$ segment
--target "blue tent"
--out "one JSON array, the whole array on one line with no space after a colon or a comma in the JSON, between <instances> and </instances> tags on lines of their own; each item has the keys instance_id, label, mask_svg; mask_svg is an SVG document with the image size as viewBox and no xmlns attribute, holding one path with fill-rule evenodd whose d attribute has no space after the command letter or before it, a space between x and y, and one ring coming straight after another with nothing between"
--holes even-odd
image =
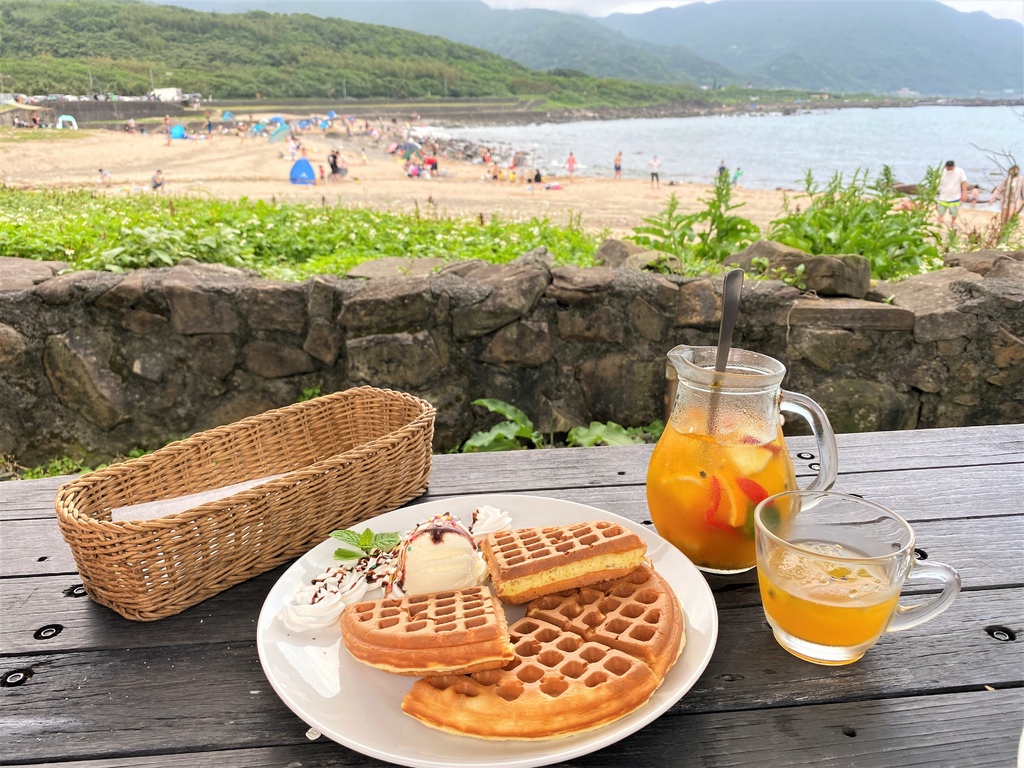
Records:
<instances>
[{"instance_id":1,"label":"blue tent","mask_svg":"<svg viewBox=\"0 0 1024 768\"><path fill-rule=\"evenodd\" d=\"M272 116L268 121L268 123L283 123L285 122L283 118L279 116Z\"/></svg>"},{"instance_id":2,"label":"blue tent","mask_svg":"<svg viewBox=\"0 0 1024 768\"><path fill-rule=\"evenodd\" d=\"M184 139L186 136L186 130L183 125L179 124L175 124L171 129L171 138L176 139Z\"/></svg>"},{"instance_id":3,"label":"blue tent","mask_svg":"<svg viewBox=\"0 0 1024 768\"><path fill-rule=\"evenodd\" d=\"M225 110L221 117L222 121L228 121L236 119L233 114L230 110Z\"/></svg>"},{"instance_id":4,"label":"blue tent","mask_svg":"<svg viewBox=\"0 0 1024 768\"><path fill-rule=\"evenodd\" d=\"M333 110L328 111L328 118L333 119L337 117L337 113Z\"/></svg>"},{"instance_id":5,"label":"blue tent","mask_svg":"<svg viewBox=\"0 0 1024 768\"><path fill-rule=\"evenodd\" d=\"M305 158L300 158L293 164L290 174L290 180L292 184L316 184L316 176L313 168L309 161Z\"/></svg>"}]
</instances>

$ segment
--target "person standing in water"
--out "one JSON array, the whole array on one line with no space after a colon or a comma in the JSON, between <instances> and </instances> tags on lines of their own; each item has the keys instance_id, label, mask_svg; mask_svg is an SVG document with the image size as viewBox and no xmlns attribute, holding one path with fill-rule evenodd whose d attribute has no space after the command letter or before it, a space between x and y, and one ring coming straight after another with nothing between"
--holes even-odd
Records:
<instances>
[{"instance_id":1,"label":"person standing in water","mask_svg":"<svg viewBox=\"0 0 1024 768\"><path fill-rule=\"evenodd\" d=\"M621 179L622 163L622 153L620 150L615 156L613 165L614 167L614 179Z\"/></svg>"}]
</instances>

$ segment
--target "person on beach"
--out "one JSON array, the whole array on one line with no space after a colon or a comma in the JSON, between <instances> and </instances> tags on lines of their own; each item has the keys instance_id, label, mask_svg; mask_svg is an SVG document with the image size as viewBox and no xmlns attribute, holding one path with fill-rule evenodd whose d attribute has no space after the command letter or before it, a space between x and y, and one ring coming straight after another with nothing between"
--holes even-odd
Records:
<instances>
[{"instance_id":1,"label":"person on beach","mask_svg":"<svg viewBox=\"0 0 1024 768\"><path fill-rule=\"evenodd\" d=\"M153 191L155 191L163 189L165 185L165 179L162 170L158 169L151 179L151 187Z\"/></svg>"},{"instance_id":2,"label":"person on beach","mask_svg":"<svg viewBox=\"0 0 1024 768\"><path fill-rule=\"evenodd\" d=\"M565 166L568 172L570 182L574 179L574 176L577 165L577 161L573 153L570 150L568 157L566 161Z\"/></svg>"},{"instance_id":3,"label":"person on beach","mask_svg":"<svg viewBox=\"0 0 1024 768\"><path fill-rule=\"evenodd\" d=\"M102 185L106 186L110 186L112 182L110 171L106 169L100 168L98 172L99 172L99 180Z\"/></svg>"},{"instance_id":4,"label":"person on beach","mask_svg":"<svg viewBox=\"0 0 1024 768\"><path fill-rule=\"evenodd\" d=\"M966 175L963 169L956 167L954 160L948 160L941 175L939 183L938 210L938 219L941 224L944 220L946 213L950 215L950 225L954 224L958 215L960 203L966 202L968 184Z\"/></svg>"},{"instance_id":5,"label":"person on beach","mask_svg":"<svg viewBox=\"0 0 1024 768\"><path fill-rule=\"evenodd\" d=\"M1024 179L1021 179L1019 166L1015 164L1008 169L1008 176L994 189L989 202L1001 202L999 220L1001 224L1006 224L1013 216L1018 215L1024 210Z\"/></svg>"},{"instance_id":6,"label":"person on beach","mask_svg":"<svg viewBox=\"0 0 1024 768\"><path fill-rule=\"evenodd\" d=\"M724 159L720 161L720 164L717 171L719 177L723 177L727 178L729 174L728 167L727 167Z\"/></svg>"},{"instance_id":7,"label":"person on beach","mask_svg":"<svg viewBox=\"0 0 1024 768\"><path fill-rule=\"evenodd\" d=\"M661 165L661 161L655 153L651 161L648 162L648 166L651 174L651 188L660 188L660 180L659 173Z\"/></svg>"},{"instance_id":8,"label":"person on beach","mask_svg":"<svg viewBox=\"0 0 1024 768\"><path fill-rule=\"evenodd\" d=\"M731 181L731 186L735 187L738 186L740 180L743 174L743 170L738 166L735 172L733 173Z\"/></svg>"},{"instance_id":9,"label":"person on beach","mask_svg":"<svg viewBox=\"0 0 1024 768\"><path fill-rule=\"evenodd\" d=\"M614 173L613 177L616 179L621 179L622 163L622 153L620 150L616 155L614 159L613 165L614 169Z\"/></svg>"}]
</instances>

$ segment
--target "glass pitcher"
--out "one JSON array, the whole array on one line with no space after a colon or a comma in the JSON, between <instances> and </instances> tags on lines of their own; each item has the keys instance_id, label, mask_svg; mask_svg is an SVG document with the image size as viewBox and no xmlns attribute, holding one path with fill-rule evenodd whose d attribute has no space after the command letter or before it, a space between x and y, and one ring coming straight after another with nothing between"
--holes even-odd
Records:
<instances>
[{"instance_id":1,"label":"glass pitcher","mask_svg":"<svg viewBox=\"0 0 1024 768\"><path fill-rule=\"evenodd\" d=\"M677 373L678 384L670 419L652 454L645 483L650 514L659 534L683 552L700 570L717 573L739 573L755 566L754 509L763 498L797 488L794 468L783 438L781 412L794 413L807 420L817 441L820 470L807 490L822 491L830 489L836 479L837 455L833 431L823 410L811 398L780 389L786 366L771 357L740 349L730 349L726 372L714 371L717 347L676 346L667 354Z\"/></svg>"}]
</instances>

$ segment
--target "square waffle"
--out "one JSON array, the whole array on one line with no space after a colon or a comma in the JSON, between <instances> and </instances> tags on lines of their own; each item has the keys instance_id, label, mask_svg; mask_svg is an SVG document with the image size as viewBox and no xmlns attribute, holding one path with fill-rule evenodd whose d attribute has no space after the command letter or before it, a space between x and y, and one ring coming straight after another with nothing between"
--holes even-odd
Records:
<instances>
[{"instance_id":1,"label":"square waffle","mask_svg":"<svg viewBox=\"0 0 1024 768\"><path fill-rule=\"evenodd\" d=\"M503 601L513 604L521 604L540 596L620 577L636 569L642 563L647 545L638 535L618 524L606 521L596 521L553 527L515 529L492 533L483 541L481 548L497 594Z\"/></svg>"},{"instance_id":2,"label":"square waffle","mask_svg":"<svg viewBox=\"0 0 1024 768\"><path fill-rule=\"evenodd\" d=\"M504 611L487 587L473 587L462 590L361 602L346 607L340 619L343 642L353 657L366 664L400 675L458 674L498 668L514 658Z\"/></svg>"}]
</instances>

